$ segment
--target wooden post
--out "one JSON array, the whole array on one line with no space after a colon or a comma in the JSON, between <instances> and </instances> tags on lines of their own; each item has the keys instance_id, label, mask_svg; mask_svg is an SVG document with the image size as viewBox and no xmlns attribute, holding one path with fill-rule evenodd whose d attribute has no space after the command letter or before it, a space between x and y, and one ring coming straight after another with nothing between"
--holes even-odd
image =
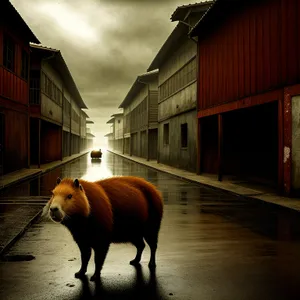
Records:
<instances>
[{"instance_id":1,"label":"wooden post","mask_svg":"<svg viewBox=\"0 0 300 300\"><path fill-rule=\"evenodd\" d=\"M41 120L39 117L38 122L38 168L40 168L41 162Z\"/></svg>"},{"instance_id":2,"label":"wooden post","mask_svg":"<svg viewBox=\"0 0 300 300\"><path fill-rule=\"evenodd\" d=\"M201 122L201 118L197 118L197 167L196 171L197 175L200 175L202 171L202 167L201 163L202 155L201 144L202 146L201 139L201 129L202 131Z\"/></svg>"},{"instance_id":3,"label":"wooden post","mask_svg":"<svg viewBox=\"0 0 300 300\"><path fill-rule=\"evenodd\" d=\"M147 161L149 161L149 151L150 153L149 149L150 145L149 140L149 129L147 129Z\"/></svg>"},{"instance_id":4,"label":"wooden post","mask_svg":"<svg viewBox=\"0 0 300 300\"><path fill-rule=\"evenodd\" d=\"M28 121L27 126L28 124L27 129L27 167L30 168L31 161L30 160L31 153L30 142L31 137L30 132L30 112L28 109Z\"/></svg>"},{"instance_id":5,"label":"wooden post","mask_svg":"<svg viewBox=\"0 0 300 300\"><path fill-rule=\"evenodd\" d=\"M284 168L283 157L284 141L283 122L283 99L279 99L278 102L278 190L279 194L283 194L284 190L284 185L283 178Z\"/></svg>"},{"instance_id":6,"label":"wooden post","mask_svg":"<svg viewBox=\"0 0 300 300\"><path fill-rule=\"evenodd\" d=\"M292 183L292 130L292 110L291 112L292 106L291 95L286 88L284 92L283 115L283 149L280 151L283 151L283 172L284 194L289 197L291 193Z\"/></svg>"},{"instance_id":7,"label":"wooden post","mask_svg":"<svg viewBox=\"0 0 300 300\"><path fill-rule=\"evenodd\" d=\"M222 169L223 150L223 118L222 114L218 114L218 181L222 181L223 170Z\"/></svg>"},{"instance_id":8,"label":"wooden post","mask_svg":"<svg viewBox=\"0 0 300 300\"><path fill-rule=\"evenodd\" d=\"M129 141L130 143L129 148L130 146L129 151L129 155L132 156L132 136L130 133L130 140Z\"/></svg>"}]
</instances>

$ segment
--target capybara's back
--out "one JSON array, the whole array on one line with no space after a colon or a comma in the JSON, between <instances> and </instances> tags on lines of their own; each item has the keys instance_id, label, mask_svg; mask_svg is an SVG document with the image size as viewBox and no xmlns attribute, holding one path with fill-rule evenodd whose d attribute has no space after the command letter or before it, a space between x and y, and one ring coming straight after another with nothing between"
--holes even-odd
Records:
<instances>
[{"instance_id":1,"label":"capybara's back","mask_svg":"<svg viewBox=\"0 0 300 300\"><path fill-rule=\"evenodd\" d=\"M130 232L126 233L123 239L124 243L128 241L126 236L131 235L135 236L137 231L147 232L148 231L154 231L158 232L160 228L160 225L163 214L163 201L160 193L154 185L141 178L130 176L122 176L118 177L113 177L95 182L100 185L107 195L112 206L114 218L114 231L115 235L120 235L117 233L130 229ZM118 237L122 240L122 235Z\"/></svg>"},{"instance_id":2,"label":"capybara's back","mask_svg":"<svg viewBox=\"0 0 300 300\"><path fill-rule=\"evenodd\" d=\"M137 257L130 263L133 264L138 263L140 260L142 252L145 246L143 239L148 243L151 249L151 254L150 265L155 265L155 252L157 247L158 235L160 229L161 221L163 214L163 201L160 193L153 184L141 178L130 176L113 177L95 182L102 187L110 200L112 207L114 219L114 225L112 242L132 242L137 248Z\"/></svg>"}]
</instances>

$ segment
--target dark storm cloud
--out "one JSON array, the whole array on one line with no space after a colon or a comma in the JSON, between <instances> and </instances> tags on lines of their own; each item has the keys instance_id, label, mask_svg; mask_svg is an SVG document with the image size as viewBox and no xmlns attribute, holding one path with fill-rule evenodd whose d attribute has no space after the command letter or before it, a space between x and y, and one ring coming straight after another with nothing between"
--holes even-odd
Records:
<instances>
[{"instance_id":1,"label":"dark storm cloud","mask_svg":"<svg viewBox=\"0 0 300 300\"><path fill-rule=\"evenodd\" d=\"M109 125L105 124L113 113L119 112L118 107L125 97L138 74L144 73L162 45L176 24L171 23L170 16L178 5L186 4L186 1L174 0L161 1L145 0L62 0L58 1L48 0L10 0L43 44L60 50L69 68L83 98L89 109L87 113L96 124L91 127L100 139L109 129Z\"/></svg>"}]
</instances>

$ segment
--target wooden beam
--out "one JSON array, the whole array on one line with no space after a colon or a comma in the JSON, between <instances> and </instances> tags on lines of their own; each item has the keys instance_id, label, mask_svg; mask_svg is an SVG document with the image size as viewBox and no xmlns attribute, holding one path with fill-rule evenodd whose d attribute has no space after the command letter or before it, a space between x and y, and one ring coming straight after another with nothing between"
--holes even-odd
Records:
<instances>
[{"instance_id":1,"label":"wooden beam","mask_svg":"<svg viewBox=\"0 0 300 300\"><path fill-rule=\"evenodd\" d=\"M222 171L223 149L223 118L222 114L219 114L218 117L218 180L221 181L222 181L223 169Z\"/></svg>"},{"instance_id":2,"label":"wooden beam","mask_svg":"<svg viewBox=\"0 0 300 300\"><path fill-rule=\"evenodd\" d=\"M283 176L284 194L289 197L291 193L292 181L292 111L292 107L291 94L288 88L284 89L283 112L283 168Z\"/></svg>"},{"instance_id":3,"label":"wooden beam","mask_svg":"<svg viewBox=\"0 0 300 300\"><path fill-rule=\"evenodd\" d=\"M227 112L234 110L252 107L253 106L259 105L276 101L281 97L282 97L282 89L278 89L280 90L277 90L262 94L250 97L220 105L202 110L198 111L198 118L200 118Z\"/></svg>"},{"instance_id":4,"label":"wooden beam","mask_svg":"<svg viewBox=\"0 0 300 300\"><path fill-rule=\"evenodd\" d=\"M282 194L284 190L284 184L283 179L284 171L283 154L284 144L284 140L283 136L284 136L283 130L284 124L284 118L283 116L284 112L284 107L283 109L284 104L283 97L281 97L278 101L278 190L279 194Z\"/></svg>"}]
</instances>

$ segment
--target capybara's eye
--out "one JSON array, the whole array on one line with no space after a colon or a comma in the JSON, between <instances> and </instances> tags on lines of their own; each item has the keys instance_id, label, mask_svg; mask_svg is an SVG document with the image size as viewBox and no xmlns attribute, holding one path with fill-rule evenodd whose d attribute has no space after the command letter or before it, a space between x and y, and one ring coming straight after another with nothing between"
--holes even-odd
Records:
<instances>
[{"instance_id":1,"label":"capybara's eye","mask_svg":"<svg viewBox=\"0 0 300 300\"><path fill-rule=\"evenodd\" d=\"M70 194L66 197L69 199L73 198L72 197L72 194Z\"/></svg>"}]
</instances>

